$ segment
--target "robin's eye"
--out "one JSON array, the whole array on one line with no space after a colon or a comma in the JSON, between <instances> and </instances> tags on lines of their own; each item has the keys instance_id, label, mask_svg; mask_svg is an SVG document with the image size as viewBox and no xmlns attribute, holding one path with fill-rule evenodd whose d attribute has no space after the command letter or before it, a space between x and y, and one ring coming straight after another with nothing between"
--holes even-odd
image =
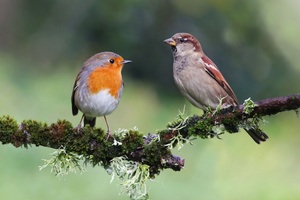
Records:
<instances>
[{"instance_id":1,"label":"robin's eye","mask_svg":"<svg viewBox=\"0 0 300 200\"><path fill-rule=\"evenodd\" d=\"M114 63L114 59L110 59L109 62L113 64Z\"/></svg>"}]
</instances>

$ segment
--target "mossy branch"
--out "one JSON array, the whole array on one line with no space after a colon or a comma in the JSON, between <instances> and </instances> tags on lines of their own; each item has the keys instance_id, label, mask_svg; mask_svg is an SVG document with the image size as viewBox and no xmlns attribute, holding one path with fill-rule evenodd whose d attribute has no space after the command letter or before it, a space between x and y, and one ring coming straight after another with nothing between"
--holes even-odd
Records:
<instances>
[{"instance_id":1,"label":"mossy branch","mask_svg":"<svg viewBox=\"0 0 300 200\"><path fill-rule=\"evenodd\" d=\"M214 129L222 124L233 125L240 125L251 119L259 118L266 115L273 115L283 111L295 110L300 107L300 94L267 99L256 102L252 108L245 113L245 105L241 105L224 109L212 114L208 113L202 116L194 116L187 118L180 117L174 122L169 124L166 129L153 134L144 135L136 130L128 130L120 134L115 134L107 140L106 132L101 129L93 129L88 126L78 131L71 123L65 120L58 120L58 122L50 125L32 120L24 120L20 125L12 118L8 116L4 116L0 117L0 141L4 144L12 144L16 147L27 147L30 145L49 147L55 149L64 148L66 152L70 152L84 156L85 159L95 165L99 164L108 167L112 159L121 156L125 157L129 160L149 166L150 177L154 177L163 169L169 168L178 171L182 169L184 165L184 159L172 154L171 149L178 145L189 141L189 138L195 136L203 138L210 138L218 135L218 132ZM227 130L230 132L237 132L237 130Z\"/></svg>"}]
</instances>

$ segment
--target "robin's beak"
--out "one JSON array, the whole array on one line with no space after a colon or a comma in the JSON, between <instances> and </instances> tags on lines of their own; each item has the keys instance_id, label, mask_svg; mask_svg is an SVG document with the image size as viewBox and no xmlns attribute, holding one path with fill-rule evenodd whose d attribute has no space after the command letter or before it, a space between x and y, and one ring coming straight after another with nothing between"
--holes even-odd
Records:
<instances>
[{"instance_id":1,"label":"robin's beak","mask_svg":"<svg viewBox=\"0 0 300 200\"><path fill-rule=\"evenodd\" d=\"M123 60L122 63L123 64L131 63L133 61L129 60Z\"/></svg>"},{"instance_id":2,"label":"robin's beak","mask_svg":"<svg viewBox=\"0 0 300 200\"><path fill-rule=\"evenodd\" d=\"M171 39L173 38L169 38L165 40L164 39L164 43L168 44L173 47L176 47L176 43L175 40Z\"/></svg>"}]
</instances>

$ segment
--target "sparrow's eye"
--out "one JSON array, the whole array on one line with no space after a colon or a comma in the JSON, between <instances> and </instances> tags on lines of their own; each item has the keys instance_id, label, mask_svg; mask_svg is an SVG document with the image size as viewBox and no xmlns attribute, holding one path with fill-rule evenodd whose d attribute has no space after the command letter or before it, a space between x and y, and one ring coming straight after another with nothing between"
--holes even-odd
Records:
<instances>
[{"instance_id":1,"label":"sparrow's eye","mask_svg":"<svg viewBox=\"0 0 300 200\"><path fill-rule=\"evenodd\" d=\"M113 64L114 63L114 59L110 59L109 62Z\"/></svg>"},{"instance_id":2,"label":"sparrow's eye","mask_svg":"<svg viewBox=\"0 0 300 200\"><path fill-rule=\"evenodd\" d=\"M186 42L188 40L185 38L181 38L179 39L181 43Z\"/></svg>"}]
</instances>

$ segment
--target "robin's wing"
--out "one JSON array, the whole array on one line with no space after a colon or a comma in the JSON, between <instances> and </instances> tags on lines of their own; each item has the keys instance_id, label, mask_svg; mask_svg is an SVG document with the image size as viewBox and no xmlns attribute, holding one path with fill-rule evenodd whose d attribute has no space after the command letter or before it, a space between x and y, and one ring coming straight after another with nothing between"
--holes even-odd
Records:
<instances>
[{"instance_id":1,"label":"robin's wing","mask_svg":"<svg viewBox=\"0 0 300 200\"><path fill-rule=\"evenodd\" d=\"M79 76L77 76L77 77L74 84L72 92L71 100L72 106L72 113L74 116L78 114L78 109L75 104L75 93L77 89L77 84L76 84L78 80Z\"/></svg>"},{"instance_id":2,"label":"robin's wing","mask_svg":"<svg viewBox=\"0 0 300 200\"><path fill-rule=\"evenodd\" d=\"M236 96L235 95L233 91L229 85L226 81L222 74L220 72L217 67L208 57L204 55L202 58L203 61L205 65L205 70L212 78L218 82L218 83L234 101L238 106L238 101Z\"/></svg>"}]
</instances>

